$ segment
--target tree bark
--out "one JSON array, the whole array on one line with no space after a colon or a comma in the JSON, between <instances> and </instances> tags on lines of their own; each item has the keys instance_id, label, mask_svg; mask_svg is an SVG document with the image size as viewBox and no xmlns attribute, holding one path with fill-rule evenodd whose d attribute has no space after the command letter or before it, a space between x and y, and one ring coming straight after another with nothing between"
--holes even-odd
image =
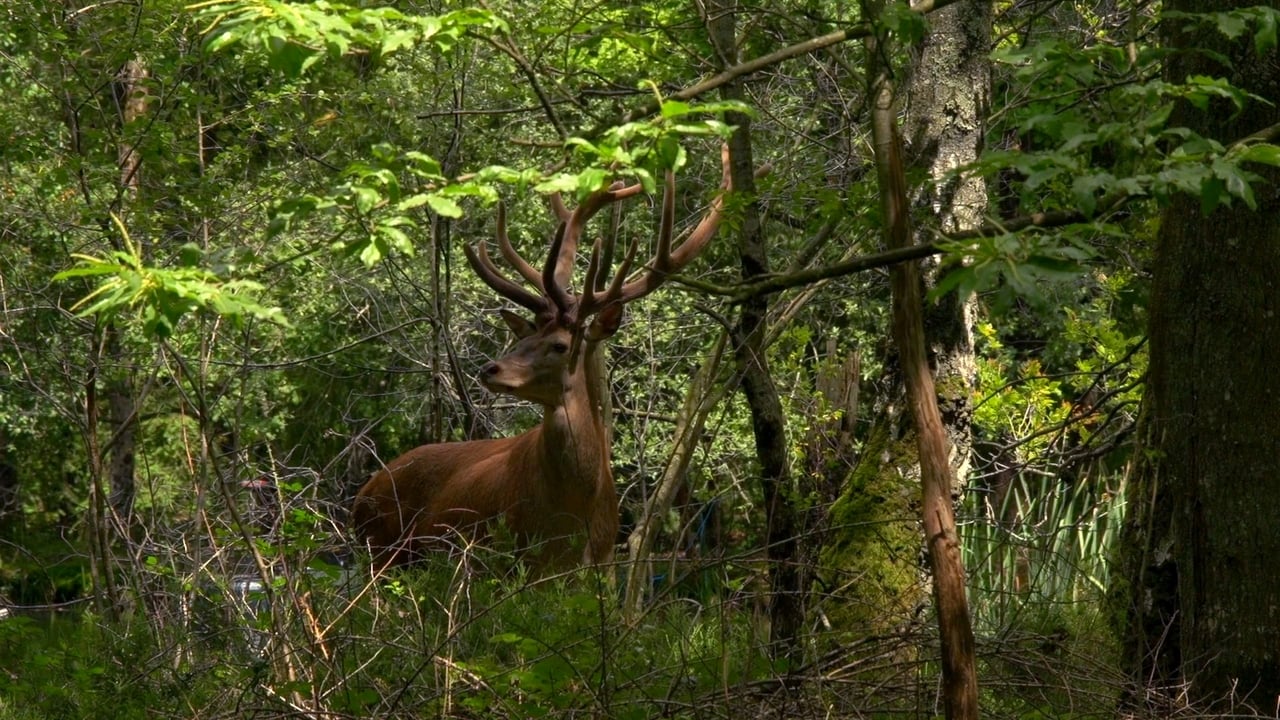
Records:
<instances>
[{"instance_id":1,"label":"tree bark","mask_svg":"<svg viewBox=\"0 0 1280 720\"><path fill-rule=\"evenodd\" d=\"M1200 197L1176 196L1163 215L1155 252L1149 323L1150 365L1139 434L1144 447L1130 492L1130 511L1122 541L1122 569L1128 580L1125 649L1136 682L1166 688L1187 684L1192 702L1245 701L1267 714L1274 713L1280 691L1280 542L1270 501L1280 490L1275 464L1280 454L1280 300L1275 287L1280 273L1279 172L1254 169L1267 177L1255 187L1259 204L1256 212L1239 203L1203 214ZM1167 80L1182 83L1190 74L1226 76L1236 87L1273 99L1280 84L1280 59L1274 49L1259 58L1248 33L1232 42L1207 25L1181 33L1174 24L1168 41L1179 51L1167 64ZM1242 113L1224 103L1202 111L1180 102L1170 121L1227 144L1280 122L1277 107L1252 100ZM1226 10L1254 3L1171 0L1164 9L1193 13ZM1217 58L1229 58L1231 67L1220 64Z\"/></svg>"},{"instance_id":2,"label":"tree bark","mask_svg":"<svg viewBox=\"0 0 1280 720\"><path fill-rule=\"evenodd\" d=\"M110 453L108 476L110 480L109 506L116 522L121 524L121 536L126 538L136 496L136 468L135 455L137 420L135 376L118 328L113 322L106 327L106 354L111 366L106 388L107 420L111 428L111 439L105 450ZM136 142L138 132L136 124L146 113L149 95L145 83L150 74L140 59L129 60L117 76L120 87L120 128L121 140L118 147L121 210L137 202L141 187L141 155Z\"/></svg>"},{"instance_id":3,"label":"tree bark","mask_svg":"<svg viewBox=\"0 0 1280 720\"><path fill-rule=\"evenodd\" d=\"M986 183L978 176L946 178L948 173L976 160L983 146L984 122L989 103L990 65L987 58L991 42L992 6L987 1L949 6L930 15L930 31L922 43L907 86L905 128L913 153L906 161L912 167L925 168L931 180L912 194L913 217L928 219L931 229L913 226L913 246L932 241L935 232L951 233L981 227L987 205ZM950 446L950 462L956 484L951 491L959 495L968 476L972 451L972 394L976 373L972 328L977 296L962 299L957 293L948 293L924 308L924 324L931 364L935 371L938 404ZM931 288L938 278L939 264L936 256L923 261L925 284Z\"/></svg>"},{"instance_id":4,"label":"tree bark","mask_svg":"<svg viewBox=\"0 0 1280 720\"><path fill-rule=\"evenodd\" d=\"M943 700L948 720L975 720L978 716L975 646L965 594L965 577L951 497L952 477L948 444L936 397L935 386L926 351L920 270L916 263L897 264L891 271L893 330L917 439L923 500L923 520L942 650ZM880 39L868 40L869 67L872 71L872 130L887 246L906 247L911 241L905 176L894 106L894 90L887 69L878 62Z\"/></svg>"}]
</instances>

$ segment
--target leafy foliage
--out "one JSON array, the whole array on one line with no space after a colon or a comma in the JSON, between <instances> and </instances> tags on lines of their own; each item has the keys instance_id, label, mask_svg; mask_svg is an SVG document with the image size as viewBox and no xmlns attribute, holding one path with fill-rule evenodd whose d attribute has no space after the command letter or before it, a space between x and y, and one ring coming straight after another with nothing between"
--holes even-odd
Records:
<instances>
[{"instance_id":1,"label":"leafy foliage","mask_svg":"<svg viewBox=\"0 0 1280 720\"><path fill-rule=\"evenodd\" d=\"M222 281L212 272L194 267L181 267L170 269L146 267L137 247L118 218L113 217L126 249L122 251L112 251L108 257L101 258L80 254L72 255L80 262L77 267L63 271L54 276L55 280L103 276L102 282L74 306L82 317L95 315L112 316L127 310L140 310L144 331L163 339L170 337L183 315L200 310L208 311L222 317L237 321L252 317L282 324L287 324L279 307L266 307L253 300L250 294L263 289L259 283L242 279ZM183 260L194 263L199 258L199 248L188 246L182 249Z\"/></svg>"},{"instance_id":2,"label":"leafy foliage","mask_svg":"<svg viewBox=\"0 0 1280 720\"><path fill-rule=\"evenodd\" d=\"M747 102L672 98L720 69L697 6L687 3L505 3L433 14L363 3L218 0L198 3L90 4L74 11L6 10L0 31L0 425L0 600L62 602L113 579L122 614L0 623L0 718L88 715L107 705L123 716L307 712L386 716L733 716L786 687L790 713L915 714L931 700L936 674L926 636L869 632L832 608L872 585L919 586L916 515L871 521L890 498L908 508L916 490L881 459L897 412L886 281L871 271L773 298L769 356L786 411L795 482L784 492L803 512L802 542L849 549L829 533L855 525L867 541L831 562L841 585L816 587L802 663L782 675L763 639L770 573L759 558L768 531L751 422L727 360L686 477L689 504L663 517L670 572L654 580L655 608L629 626L596 576L560 581L469 574L477 565L512 566L484 554L376 582L334 561L359 550L344 544L342 501L369 472L419 442L512 433L537 423L537 411L490 399L472 379L507 340L490 318L495 297L467 271L459 247L487 237L486 207L506 199L512 238L525 258L541 259L553 230L538 194L585 195L621 178L656 193L666 171L679 171L681 224L716 192L726 113L750 114L756 159L776 167L760 191L772 272L785 273L876 252L880 213L868 158L860 49L852 43L794 55L746 77ZM973 296L979 316L973 425L981 443L964 529L971 584L992 674L1012 666L1008 685L985 681L991 707L1009 716L1113 715L1109 657L1071 654L1109 641L1098 636L1095 589L1112 581L1105 551L1120 513L1119 484L1145 371L1146 285L1156 209L1179 193L1198 197L1205 212L1258 203L1280 151L1262 138L1206 138L1175 124L1181 110L1234 113L1266 101L1215 75L1166 79L1157 22L1240 39L1245 52L1274 52L1275 9L1154 17L1149 6L1061 6L1006 9L995 59L999 81L985 157L938 183L977 173L996 191L990 233L941 242L950 270L932 294ZM619 487L649 488L670 459L671 430L715 336L734 325L737 308L673 283L636 306L609 351ZM790 2L741 11L743 58L760 57L864 20L842 4ZM136 499L99 548L84 527L110 514L94 504L131 416L136 418ZM731 285L739 270L735 197L723 231L687 276L705 285ZM819 376L855 356L857 408L837 407L818 389ZM922 38L929 18L894 2L875 24L906 44ZM141 62L142 113L124 123L121 66ZM652 237L653 215L638 202L616 219L619 237ZM137 403L132 411L86 407L88 369L99 369L99 397L115 392ZM141 159L135 186L123 187L120 158L127 147ZM987 479L1000 467L1016 470L999 504ZM1026 678L1045 683L1048 666L1063 686L1030 699ZM273 516L249 499L266 477ZM113 575L94 575L86 558L106 553ZM873 621L904 594L860 607ZM843 423L843 446L833 452L824 429ZM689 526L716 527L693 544L679 538ZM638 118L627 111L655 97L658 113Z\"/></svg>"},{"instance_id":3,"label":"leafy foliage","mask_svg":"<svg viewBox=\"0 0 1280 720\"><path fill-rule=\"evenodd\" d=\"M240 44L264 53L272 66L292 77L300 76L322 59L335 59L354 54L368 55L375 61L421 43L430 43L440 51L450 51L465 31L474 30L507 31L505 23L489 12L476 9L455 10L440 16L410 15L389 7L362 7L324 0L308 3L286 2L279 0L208 0L191 6L200 20L209 22L204 47L210 52L218 52Z\"/></svg>"}]
</instances>

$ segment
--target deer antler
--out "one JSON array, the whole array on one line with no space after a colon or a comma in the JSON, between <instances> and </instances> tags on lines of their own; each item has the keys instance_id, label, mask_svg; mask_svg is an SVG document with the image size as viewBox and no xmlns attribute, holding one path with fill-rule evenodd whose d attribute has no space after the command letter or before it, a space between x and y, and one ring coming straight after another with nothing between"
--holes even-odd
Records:
<instances>
[{"instance_id":1,"label":"deer antler","mask_svg":"<svg viewBox=\"0 0 1280 720\"><path fill-rule=\"evenodd\" d=\"M515 251L507 235L505 207L499 203L497 222L497 241L502 255L521 277L541 294L535 294L508 278L494 266L482 243L475 248L464 247L468 260L479 277L496 292L544 318L554 310L568 324L579 324L614 302L628 303L653 292L671 275L680 271L705 248L716 232L723 216L723 192L714 199L706 215L679 245L673 249L675 213L675 181L673 172L668 171L664 180L664 195L655 254L644 266L645 270L635 278L628 279L638 251L638 240L632 240L622 261L605 290L596 290L608 268L602 258L612 257L614 237L598 240L593 245L582 292L576 295L568 289L581 237L588 221L604 207L644 192L641 184L614 183L610 188L592 193L575 210L569 211L558 193L550 196L550 205L559 222L546 262L540 272ZM722 148L722 191L731 190L728 146Z\"/></svg>"},{"instance_id":2,"label":"deer antler","mask_svg":"<svg viewBox=\"0 0 1280 720\"><path fill-rule=\"evenodd\" d=\"M653 292L671 275L680 271L700 253L714 236L723 217L724 192L731 190L730 157L727 146L722 146L722 177L721 190L700 222L677 248L672 249L675 214L675 188L674 173L669 171L666 175L658 238L655 254L645 265L645 271L637 277L625 282L635 250L633 245L609 288L602 293L592 292L582 300L582 304L590 306L597 310L615 302L628 303Z\"/></svg>"},{"instance_id":3,"label":"deer antler","mask_svg":"<svg viewBox=\"0 0 1280 720\"><path fill-rule=\"evenodd\" d=\"M545 294L542 284L541 274L536 270L521 256L516 252L511 244L506 230L505 213L505 204L500 201L498 209L497 228L497 237L502 255L511 266L517 270L524 279Z\"/></svg>"},{"instance_id":4,"label":"deer antler","mask_svg":"<svg viewBox=\"0 0 1280 720\"><path fill-rule=\"evenodd\" d=\"M480 243L474 248L469 245L464 245L464 253L473 269L482 280L496 292L539 315L543 314L547 309L547 300L530 292L518 284L508 279L499 272L490 259L484 245Z\"/></svg>"}]
</instances>

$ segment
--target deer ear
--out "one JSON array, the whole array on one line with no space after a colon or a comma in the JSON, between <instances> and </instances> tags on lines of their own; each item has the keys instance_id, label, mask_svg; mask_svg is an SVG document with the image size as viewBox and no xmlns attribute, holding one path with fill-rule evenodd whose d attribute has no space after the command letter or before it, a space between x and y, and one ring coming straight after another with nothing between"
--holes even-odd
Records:
<instances>
[{"instance_id":1,"label":"deer ear","mask_svg":"<svg viewBox=\"0 0 1280 720\"><path fill-rule=\"evenodd\" d=\"M507 326L518 339L522 339L530 336L536 333L536 328L535 324L523 317L504 309L499 311Z\"/></svg>"},{"instance_id":2,"label":"deer ear","mask_svg":"<svg viewBox=\"0 0 1280 720\"><path fill-rule=\"evenodd\" d=\"M615 334L620 327L624 313L625 305L620 302L614 302L601 309L589 326L586 339L593 341L605 340Z\"/></svg>"}]
</instances>

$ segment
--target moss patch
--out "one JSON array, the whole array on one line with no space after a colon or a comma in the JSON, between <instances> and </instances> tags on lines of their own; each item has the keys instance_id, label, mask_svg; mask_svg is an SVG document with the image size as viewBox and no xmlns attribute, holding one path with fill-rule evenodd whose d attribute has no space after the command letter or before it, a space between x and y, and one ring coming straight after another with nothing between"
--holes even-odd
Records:
<instances>
[{"instance_id":1,"label":"moss patch","mask_svg":"<svg viewBox=\"0 0 1280 720\"><path fill-rule=\"evenodd\" d=\"M917 608L927 597L920 564L922 542L919 529L919 485L901 470L916 466L915 443L890 440L887 427L880 426L866 444L864 459L853 471L831 511L829 541L820 556L821 566L819 576L824 593L822 607L834 628L861 631L895 627L914 616ZM897 462L880 462L880 458L891 458Z\"/></svg>"}]
</instances>

